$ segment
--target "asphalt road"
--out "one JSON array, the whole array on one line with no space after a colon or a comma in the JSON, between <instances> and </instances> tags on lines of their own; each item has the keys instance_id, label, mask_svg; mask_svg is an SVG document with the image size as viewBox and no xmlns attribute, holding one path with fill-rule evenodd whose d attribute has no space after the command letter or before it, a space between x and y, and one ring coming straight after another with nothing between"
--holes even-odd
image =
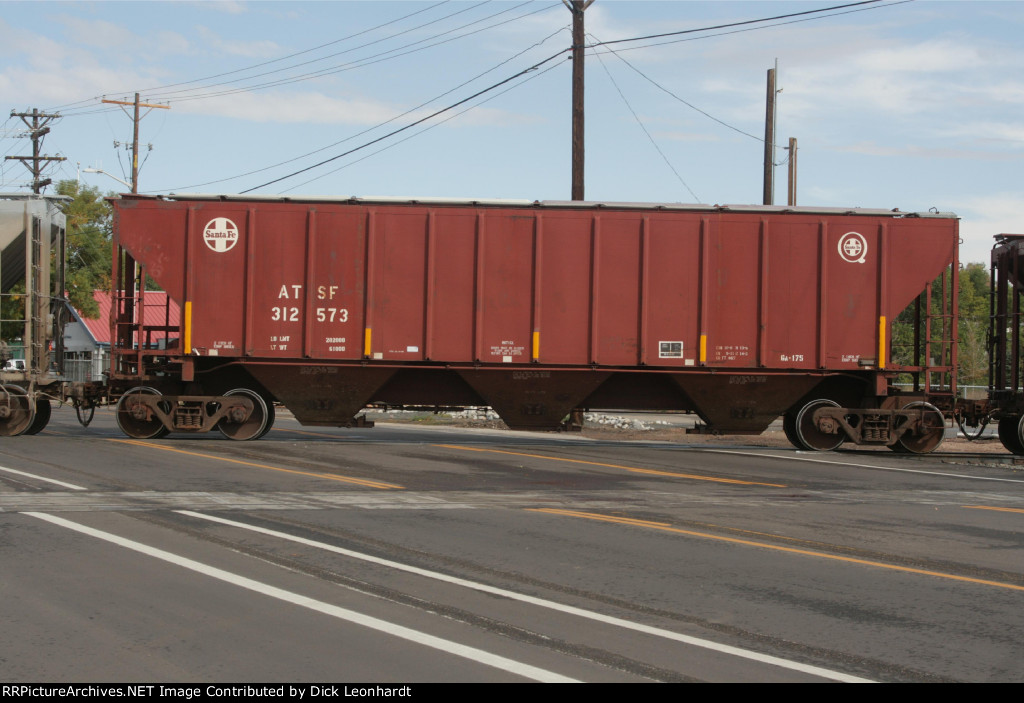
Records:
<instances>
[{"instance_id":1,"label":"asphalt road","mask_svg":"<svg viewBox=\"0 0 1024 703\"><path fill-rule=\"evenodd\" d=\"M1024 681L1024 473L1008 463L950 463L876 452L841 451L825 455L746 445L630 442L405 424L355 430L304 428L285 416L263 440L237 443L212 435L136 441L121 436L107 410L86 430L63 408L41 435L0 441L0 680L19 681L389 682L452 681Z\"/></svg>"}]
</instances>

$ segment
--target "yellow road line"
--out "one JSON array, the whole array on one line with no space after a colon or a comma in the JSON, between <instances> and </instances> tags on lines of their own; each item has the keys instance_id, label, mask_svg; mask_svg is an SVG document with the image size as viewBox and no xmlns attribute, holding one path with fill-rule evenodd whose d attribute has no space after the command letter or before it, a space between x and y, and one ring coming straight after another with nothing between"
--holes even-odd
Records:
<instances>
[{"instance_id":1,"label":"yellow road line","mask_svg":"<svg viewBox=\"0 0 1024 703\"><path fill-rule=\"evenodd\" d=\"M300 471L218 456L184 450L137 440L125 439L111 439L111 441L149 448L173 452L247 466L287 473L307 476L354 484L372 488L385 489L395 489L404 490L404 486L351 477Z\"/></svg>"},{"instance_id":2,"label":"yellow road line","mask_svg":"<svg viewBox=\"0 0 1024 703\"><path fill-rule=\"evenodd\" d=\"M695 522L695 524L711 528L714 528L731 532L772 538L784 541L809 545L815 545L826 548L835 546L828 543L814 540L809 540L781 535L777 534L731 527L710 523Z\"/></svg>"},{"instance_id":3,"label":"yellow road line","mask_svg":"<svg viewBox=\"0 0 1024 703\"><path fill-rule=\"evenodd\" d=\"M1024 591L1024 586L961 576L940 572L901 566L870 560L861 559L763 543L759 542L671 527L667 524L593 513L547 508L528 509L528 511L552 514L642 527L691 536L801 555L910 573L1019 591Z\"/></svg>"},{"instance_id":4,"label":"yellow road line","mask_svg":"<svg viewBox=\"0 0 1024 703\"><path fill-rule=\"evenodd\" d=\"M1024 509L1003 507L972 505L962 506L963 508L1006 512L1024 513Z\"/></svg>"},{"instance_id":5,"label":"yellow road line","mask_svg":"<svg viewBox=\"0 0 1024 703\"><path fill-rule=\"evenodd\" d=\"M548 460L620 469L636 473L714 482L731 484L774 487L783 488L787 486L781 484L765 483L698 475L678 473L620 465L583 460L509 451L444 444L439 444L434 446L468 451L485 452L503 454Z\"/></svg>"},{"instance_id":6,"label":"yellow road line","mask_svg":"<svg viewBox=\"0 0 1024 703\"><path fill-rule=\"evenodd\" d=\"M271 430L273 432L283 432L300 434L321 437L329 437L339 439L345 439L345 436L325 433L290 429L276 427Z\"/></svg>"}]
</instances>

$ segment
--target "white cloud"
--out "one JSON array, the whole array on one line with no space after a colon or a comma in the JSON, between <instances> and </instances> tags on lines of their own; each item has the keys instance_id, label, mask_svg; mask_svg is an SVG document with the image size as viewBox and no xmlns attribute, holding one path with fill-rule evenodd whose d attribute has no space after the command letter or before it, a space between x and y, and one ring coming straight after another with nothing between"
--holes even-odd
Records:
<instances>
[{"instance_id":1,"label":"white cloud","mask_svg":"<svg viewBox=\"0 0 1024 703\"><path fill-rule=\"evenodd\" d=\"M114 50L123 55L138 52L169 54L185 54L191 50L191 44L184 36L166 29L144 35L135 33L124 26L106 20L88 19L67 15L60 15L56 20L67 28L67 46L91 47L105 51Z\"/></svg>"},{"instance_id":2,"label":"white cloud","mask_svg":"<svg viewBox=\"0 0 1024 703\"><path fill-rule=\"evenodd\" d=\"M1024 65L1024 54L1017 44L983 41L967 32L948 28L939 36L909 41L894 39L918 21L934 20L922 9L904 11L902 15L871 14L871 18L900 18L892 23L827 25L811 23L745 34L742 41L711 40L690 45L702 51L701 61L714 67L702 75L701 90L714 94L714 103L726 106L712 109L730 120L754 113L764 100L764 71L780 58L779 86L784 90L779 99L780 118L798 123L863 122L878 118L895 118L902 122L926 116L929 126L977 120L983 111L1014 108L1024 103L1024 86L1018 66ZM941 14L946 8L940 4L926 9ZM760 63L765 70L750 71Z\"/></svg>"},{"instance_id":3,"label":"white cloud","mask_svg":"<svg viewBox=\"0 0 1024 703\"><path fill-rule=\"evenodd\" d=\"M152 81L152 77L144 78L135 73L118 69L102 68L89 64L67 66L55 71L26 69L18 67L11 68L3 73L2 78L17 86L21 98L29 104L42 106L63 105L95 97L115 86L127 86L144 84ZM123 95L110 94L115 98Z\"/></svg>"},{"instance_id":4,"label":"white cloud","mask_svg":"<svg viewBox=\"0 0 1024 703\"><path fill-rule=\"evenodd\" d=\"M193 50L191 42L186 38L180 34L170 31L160 31L155 35L156 39L156 46L162 54L186 54Z\"/></svg>"},{"instance_id":5,"label":"white cloud","mask_svg":"<svg viewBox=\"0 0 1024 703\"><path fill-rule=\"evenodd\" d=\"M902 157L928 159L956 159L1002 161L1015 161L1024 160L1024 153L1010 153L987 150L980 150L928 147L916 145L907 146L899 145L894 146L862 141L854 144L831 147L820 147L831 151L888 157Z\"/></svg>"},{"instance_id":6,"label":"white cloud","mask_svg":"<svg viewBox=\"0 0 1024 703\"><path fill-rule=\"evenodd\" d=\"M1004 149L1024 149L1024 122L1012 123L987 121L983 122L960 123L940 131L940 135L955 138L961 138L980 145L997 146Z\"/></svg>"},{"instance_id":7,"label":"white cloud","mask_svg":"<svg viewBox=\"0 0 1024 703\"><path fill-rule=\"evenodd\" d=\"M123 27L107 21L63 15L56 19L68 29L68 38L76 44L97 47L124 46L133 36L128 30Z\"/></svg>"},{"instance_id":8,"label":"white cloud","mask_svg":"<svg viewBox=\"0 0 1024 703\"><path fill-rule=\"evenodd\" d=\"M189 4L197 8L204 10L212 10L234 15L243 14L249 11L249 7L245 3L238 0L198 0Z\"/></svg>"},{"instance_id":9,"label":"white cloud","mask_svg":"<svg viewBox=\"0 0 1024 703\"><path fill-rule=\"evenodd\" d=\"M205 3L220 11L230 14L242 14L248 11L248 9L245 3L234 0L217 0L214 2L209 2Z\"/></svg>"},{"instance_id":10,"label":"white cloud","mask_svg":"<svg viewBox=\"0 0 1024 703\"><path fill-rule=\"evenodd\" d=\"M372 99L357 97L344 99L331 97L318 92L294 92L265 91L257 93L242 93L226 96L193 101L178 101L174 108L182 112L233 118L251 122L344 124L370 125L378 123L393 117L401 111L392 106Z\"/></svg>"},{"instance_id":11,"label":"white cloud","mask_svg":"<svg viewBox=\"0 0 1024 703\"><path fill-rule=\"evenodd\" d=\"M704 142L719 141L719 137L708 133L672 131L659 131L652 132L654 139L663 139L673 141Z\"/></svg>"},{"instance_id":12,"label":"white cloud","mask_svg":"<svg viewBox=\"0 0 1024 703\"><path fill-rule=\"evenodd\" d=\"M961 262L988 262L994 234L1024 234L1024 192L1016 193L1004 192L989 195L969 197L961 200L957 203L957 214L963 218L960 227L962 242Z\"/></svg>"},{"instance_id":13,"label":"white cloud","mask_svg":"<svg viewBox=\"0 0 1024 703\"><path fill-rule=\"evenodd\" d=\"M856 70L874 73L921 73L934 74L940 72L956 72L980 68L991 63L990 59L981 57L982 49L977 46L970 46L948 39L937 39L906 46L871 50L857 57L855 66Z\"/></svg>"},{"instance_id":14,"label":"white cloud","mask_svg":"<svg viewBox=\"0 0 1024 703\"><path fill-rule=\"evenodd\" d=\"M198 25L199 42L206 50L213 54L224 54L240 56L248 58L269 58L281 55L284 51L276 42L269 40L256 41L241 39L225 39L207 27Z\"/></svg>"},{"instance_id":15,"label":"white cloud","mask_svg":"<svg viewBox=\"0 0 1024 703\"><path fill-rule=\"evenodd\" d=\"M957 90L965 101L969 101L975 104L980 102L997 104L1002 103L1007 103L1014 106L1024 104L1024 82L1007 78L983 83L961 83L956 86ZM1024 65L1024 55L1021 55L1018 65ZM1014 70L1011 75L1018 75L1020 71Z\"/></svg>"},{"instance_id":16,"label":"white cloud","mask_svg":"<svg viewBox=\"0 0 1024 703\"><path fill-rule=\"evenodd\" d=\"M369 126L394 118L406 109L365 96L335 97L319 92L262 91L251 93L243 93L195 101L179 101L173 104L176 110L189 113L233 118L250 122L275 123L338 124ZM456 118L453 122L462 126L489 126L532 123L536 118L495 108L478 107ZM387 129L394 129L427 116L439 108L433 107L417 111L389 124ZM425 124L433 124L451 114L445 113Z\"/></svg>"}]
</instances>

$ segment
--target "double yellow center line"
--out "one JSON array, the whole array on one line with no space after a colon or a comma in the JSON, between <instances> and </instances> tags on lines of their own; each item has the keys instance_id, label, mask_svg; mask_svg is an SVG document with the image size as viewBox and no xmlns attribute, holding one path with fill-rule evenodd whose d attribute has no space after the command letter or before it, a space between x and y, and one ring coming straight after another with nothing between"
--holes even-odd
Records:
<instances>
[{"instance_id":1,"label":"double yellow center line","mask_svg":"<svg viewBox=\"0 0 1024 703\"><path fill-rule=\"evenodd\" d=\"M552 461L587 465L625 470L634 473L712 482L739 485L774 487L785 488L783 484L766 483L701 475L672 472L584 460L502 450L444 444L439 444L434 446L458 450L509 455Z\"/></svg>"},{"instance_id":2,"label":"double yellow center line","mask_svg":"<svg viewBox=\"0 0 1024 703\"><path fill-rule=\"evenodd\" d=\"M219 456L184 450L158 444L129 439L113 439L111 441L192 456L257 468L291 474L307 476L363 486L370 488L389 490L404 490L403 486L353 477L302 471Z\"/></svg>"},{"instance_id":3,"label":"double yellow center line","mask_svg":"<svg viewBox=\"0 0 1024 703\"><path fill-rule=\"evenodd\" d=\"M881 568L906 573L910 573L1024 592L1024 586L1002 582L967 577L954 574L902 566L872 560L862 559L785 546L673 527L668 523L655 522L611 515L551 508L529 509L529 511L646 528L694 537L829 560Z\"/></svg>"}]
</instances>

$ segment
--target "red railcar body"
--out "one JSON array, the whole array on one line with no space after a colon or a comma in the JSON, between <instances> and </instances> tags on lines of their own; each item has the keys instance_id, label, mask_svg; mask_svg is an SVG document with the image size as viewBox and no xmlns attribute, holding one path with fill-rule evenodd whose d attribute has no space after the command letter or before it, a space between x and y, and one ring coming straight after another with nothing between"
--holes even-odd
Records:
<instances>
[{"instance_id":1,"label":"red railcar body","mask_svg":"<svg viewBox=\"0 0 1024 703\"><path fill-rule=\"evenodd\" d=\"M955 365L955 338L944 359L897 367L892 360L892 321L946 271L956 277L959 223L954 215L863 210L549 202L271 199L234 196L183 196L171 198L127 197L115 201L116 277L124 291L112 322L118 342L111 379L173 396L163 407L242 386L287 406L303 424L347 425L366 404L491 405L512 428L555 429L571 411L585 407L697 411L714 432L757 433L781 414L799 412L801 402L816 394L841 406L886 408L896 372L923 374L926 388L910 400L928 401L929 379ZM138 271L154 279L183 309L178 348L145 352L138 343L144 292L137 292ZM825 411L807 428L817 432Z\"/></svg>"}]
</instances>

